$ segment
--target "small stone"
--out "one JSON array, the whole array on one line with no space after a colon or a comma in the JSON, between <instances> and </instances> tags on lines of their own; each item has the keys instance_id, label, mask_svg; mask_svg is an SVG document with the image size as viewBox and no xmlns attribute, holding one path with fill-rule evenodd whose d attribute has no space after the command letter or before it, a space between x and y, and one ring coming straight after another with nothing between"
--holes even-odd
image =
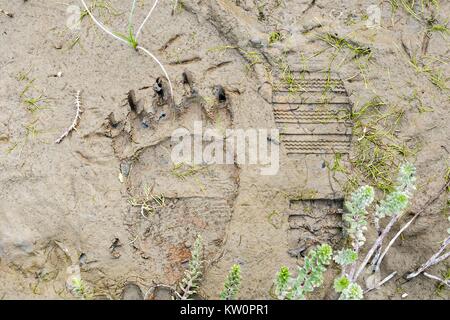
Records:
<instances>
[{"instance_id":1,"label":"small stone","mask_svg":"<svg viewBox=\"0 0 450 320\"><path fill-rule=\"evenodd\" d=\"M401 299L404 299L408 297L410 295L408 293L404 293L401 297L403 298Z\"/></svg>"},{"instance_id":2,"label":"small stone","mask_svg":"<svg viewBox=\"0 0 450 320\"><path fill-rule=\"evenodd\" d=\"M129 175L131 170L131 166L130 163L126 162L122 163L121 162L120 169L122 174L126 179Z\"/></svg>"},{"instance_id":3,"label":"small stone","mask_svg":"<svg viewBox=\"0 0 450 320\"><path fill-rule=\"evenodd\" d=\"M262 48L264 47L264 43L263 42L260 38L256 37L255 37L249 40L249 42L250 46L254 48Z\"/></svg>"}]
</instances>

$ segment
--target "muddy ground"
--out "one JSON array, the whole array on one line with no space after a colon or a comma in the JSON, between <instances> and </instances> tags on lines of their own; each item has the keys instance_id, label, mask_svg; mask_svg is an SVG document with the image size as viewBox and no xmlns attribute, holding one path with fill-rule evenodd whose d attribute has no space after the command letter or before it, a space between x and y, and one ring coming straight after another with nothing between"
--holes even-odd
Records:
<instances>
[{"instance_id":1,"label":"muddy ground","mask_svg":"<svg viewBox=\"0 0 450 320\"><path fill-rule=\"evenodd\" d=\"M338 248L342 241L342 200L359 185L366 183L379 187L379 198L391 187L399 164L408 159L418 168L418 190L404 221L432 198L437 198L396 244L382 264L383 276L398 270L398 276L366 297L372 299L448 299L448 291L423 276L407 283L402 276L430 258L447 234L448 193L440 193L449 167L449 33L429 27L449 20L450 4L442 0L439 6L415 7L417 17L401 7L394 9L388 1L356 1L294 0L269 1L183 0L172 16L173 2L161 1L142 33L140 44L155 54L165 66L174 86L174 105L160 101L152 86L163 73L155 61L102 33L86 15L79 30L67 28L69 5L81 6L79 1L0 1L0 129L0 299L73 299L66 287L68 267L81 265L81 277L94 292L94 298L119 299L126 282L138 283L144 293L155 284L175 286L182 277L197 234L204 236L206 269L199 295L208 299L217 299L230 266L236 263L241 264L243 281L239 299L271 298L270 292L275 274L283 264L292 268L303 261L302 255L316 244L327 242ZM172 131L180 127L191 128L197 119L207 128L279 128L293 133L281 142L280 169L276 176L261 176L259 165L212 165L199 168L173 167L170 157ZM131 1L98 1L92 12L110 28L124 33ZM333 106L353 116L329 122L330 106L318 98L329 76L338 84L329 91ZM81 90L82 114L77 129L59 144L54 141L70 126L76 111L74 104L76 92ZM306 107L310 98L323 110L318 117L311 111L292 116L283 109L288 101ZM333 298L332 279L339 272L332 266L326 276L326 285L311 298ZM165 202L155 206L153 214L141 213L139 205L150 194ZM143 21L152 1L139 1L134 21ZM228 97L225 102L216 101L212 87L222 85ZM185 69L192 73L196 95L182 82ZM305 82L309 99L303 99L291 79ZM134 111L126 96L133 89L141 102ZM373 26L373 11L367 11L372 4L381 10L380 25ZM448 260L430 270L440 276L448 272ZM374 111L357 113L374 101ZM301 215L309 207L312 215ZM332 42L338 37L349 42ZM371 227L369 242L375 236Z\"/></svg>"}]
</instances>

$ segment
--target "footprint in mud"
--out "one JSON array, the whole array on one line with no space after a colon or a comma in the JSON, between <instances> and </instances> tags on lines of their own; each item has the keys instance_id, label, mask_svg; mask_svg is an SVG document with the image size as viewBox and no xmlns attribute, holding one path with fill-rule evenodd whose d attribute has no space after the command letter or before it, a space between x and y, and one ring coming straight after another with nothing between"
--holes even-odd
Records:
<instances>
[{"instance_id":1,"label":"footprint in mud","mask_svg":"<svg viewBox=\"0 0 450 320\"><path fill-rule=\"evenodd\" d=\"M288 221L289 223L288 237L289 249L288 253L293 257L297 258L305 254L310 247L323 243L328 243L333 246L337 244L342 239L342 216L344 208L344 199L331 200L327 199L318 199L316 200L309 200L291 201Z\"/></svg>"},{"instance_id":2,"label":"footprint in mud","mask_svg":"<svg viewBox=\"0 0 450 320\"><path fill-rule=\"evenodd\" d=\"M139 286L133 283L127 283L124 287L124 288L121 295L121 300L144 300L144 297L142 291Z\"/></svg>"},{"instance_id":3,"label":"footprint in mud","mask_svg":"<svg viewBox=\"0 0 450 320\"><path fill-rule=\"evenodd\" d=\"M116 119L115 115L110 116L104 127L109 131L116 157L121 161L120 177L129 195L131 206L127 223L131 238L136 240L132 245L138 258L144 261L149 260L153 262L149 268L154 268L153 272L162 276L161 282L171 284L176 283L185 271L183 266L190 258L190 239L195 239L200 233L205 240L205 255L216 255L225 236L225 231L231 219L237 188L237 168L233 165L174 165L171 154L174 144L171 139L173 131L182 127L192 133L191 139L196 139L195 130L195 123L199 123L204 133L206 129L218 130L232 127L232 117L230 111L230 103L223 86L215 86L211 93L215 95L215 101L207 101L197 92L192 74L184 72L182 77L185 85L189 87L187 94L179 105L174 105L171 97L167 96L168 88L163 78L158 78L153 88L155 94L151 103L143 104L138 92L130 91L127 96L127 107L130 111L121 119ZM206 144L211 142L202 140Z\"/></svg>"}]
</instances>

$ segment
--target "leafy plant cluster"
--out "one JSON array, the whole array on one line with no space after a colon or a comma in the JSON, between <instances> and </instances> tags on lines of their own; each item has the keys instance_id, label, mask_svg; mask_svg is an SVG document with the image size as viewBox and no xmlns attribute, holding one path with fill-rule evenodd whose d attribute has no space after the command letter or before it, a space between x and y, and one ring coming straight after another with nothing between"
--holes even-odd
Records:
<instances>
[{"instance_id":1,"label":"leafy plant cluster","mask_svg":"<svg viewBox=\"0 0 450 320\"><path fill-rule=\"evenodd\" d=\"M203 270L204 266L203 253L203 238L199 235L197 238L191 251L191 258L189 262L188 270L186 270L183 278L179 284L179 290L175 292L176 298L183 300L187 300L191 299L198 294L198 290L203 279ZM226 280L225 279L224 287L220 295L220 300L235 300L239 292L241 284L241 270L240 266L236 264L237 265L233 265Z\"/></svg>"},{"instance_id":2,"label":"leafy plant cluster","mask_svg":"<svg viewBox=\"0 0 450 320\"><path fill-rule=\"evenodd\" d=\"M358 267L359 252L366 242L364 234L367 230L367 221L368 215L367 210L374 200L374 191L372 187L366 186L362 187L353 193L349 202L345 203L348 213L344 214L345 230L350 239L352 239L351 248L345 248L335 254L334 261L342 268L342 276L335 280L334 287L336 291L341 294L340 299L347 300L358 300L363 298L363 290L356 282L358 277L365 268L367 264L375 253L372 262L373 272L378 272L380 264L390 247L389 245L384 252L381 252L382 242L396 222L405 211L409 204L412 193L415 189L416 177L416 169L411 163L407 163L401 166L395 190L386 196L376 208L374 215L375 225L378 230L379 235L366 257ZM387 216L391 220L383 231L380 230L379 221Z\"/></svg>"},{"instance_id":3,"label":"leafy plant cluster","mask_svg":"<svg viewBox=\"0 0 450 320\"><path fill-rule=\"evenodd\" d=\"M277 276L275 283L275 294L278 299L283 300L304 300L308 294L312 292L323 284L323 276L332 259L333 252L331 247L327 244L323 244L310 252L305 259L303 266L298 268L297 276L293 277L287 267L282 267Z\"/></svg>"}]
</instances>

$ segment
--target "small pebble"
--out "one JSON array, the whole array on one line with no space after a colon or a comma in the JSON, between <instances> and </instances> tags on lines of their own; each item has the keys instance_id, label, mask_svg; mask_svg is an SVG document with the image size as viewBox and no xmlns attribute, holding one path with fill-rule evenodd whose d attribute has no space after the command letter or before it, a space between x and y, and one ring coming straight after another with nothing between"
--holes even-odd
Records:
<instances>
[{"instance_id":1,"label":"small pebble","mask_svg":"<svg viewBox=\"0 0 450 320\"><path fill-rule=\"evenodd\" d=\"M130 163L126 162L122 163L121 163L120 167L121 173L122 173L124 177L128 177L131 169L131 167Z\"/></svg>"},{"instance_id":2,"label":"small pebble","mask_svg":"<svg viewBox=\"0 0 450 320\"><path fill-rule=\"evenodd\" d=\"M260 38L256 37L253 38L249 40L250 46L252 46L254 48L263 48L264 46L264 44Z\"/></svg>"}]
</instances>

